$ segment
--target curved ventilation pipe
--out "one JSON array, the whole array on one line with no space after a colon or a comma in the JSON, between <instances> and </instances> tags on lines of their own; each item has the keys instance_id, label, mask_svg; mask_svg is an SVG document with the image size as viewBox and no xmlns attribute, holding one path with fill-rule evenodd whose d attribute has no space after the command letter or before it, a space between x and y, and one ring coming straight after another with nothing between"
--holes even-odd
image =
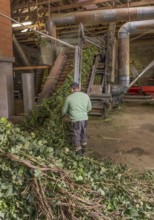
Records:
<instances>
[{"instance_id":1,"label":"curved ventilation pipe","mask_svg":"<svg viewBox=\"0 0 154 220\"><path fill-rule=\"evenodd\" d=\"M118 64L119 71L119 75L118 73L119 78L119 82L121 86L128 87L129 85L129 71L130 73L129 66L129 35L132 34L140 33L148 31L152 29L153 31L154 29L154 20L145 20L147 21L142 21L128 22L123 25L120 29L118 34L119 44L118 42L119 49L119 53L118 51L119 57L119 66Z\"/></svg>"},{"instance_id":2,"label":"curved ventilation pipe","mask_svg":"<svg viewBox=\"0 0 154 220\"><path fill-rule=\"evenodd\" d=\"M125 8L106 10L96 10L83 12L79 12L71 14L72 15L68 14L59 15L52 17L47 21L47 29L50 35L54 37L56 37L56 26L61 25L66 25L81 24L79 23L86 24L99 24L103 22L113 22L131 20L143 20L150 19L154 18L154 7L150 6L151 7L145 7Z\"/></svg>"}]
</instances>

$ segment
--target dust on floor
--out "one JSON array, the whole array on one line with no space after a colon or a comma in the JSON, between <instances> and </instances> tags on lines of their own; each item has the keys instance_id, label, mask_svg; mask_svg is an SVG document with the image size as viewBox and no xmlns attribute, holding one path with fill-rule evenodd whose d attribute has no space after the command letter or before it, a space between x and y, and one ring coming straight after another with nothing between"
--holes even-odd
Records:
<instances>
[{"instance_id":1,"label":"dust on floor","mask_svg":"<svg viewBox=\"0 0 154 220\"><path fill-rule=\"evenodd\" d=\"M88 155L94 155L98 157L103 160L105 158L110 158L117 164L121 163L123 164L127 164L127 166L132 168L141 170L146 169L154 170L154 106L144 106L142 105L138 106L126 105L122 104L118 109L112 111L110 116L106 119L98 118L90 118L88 128Z\"/></svg>"}]
</instances>

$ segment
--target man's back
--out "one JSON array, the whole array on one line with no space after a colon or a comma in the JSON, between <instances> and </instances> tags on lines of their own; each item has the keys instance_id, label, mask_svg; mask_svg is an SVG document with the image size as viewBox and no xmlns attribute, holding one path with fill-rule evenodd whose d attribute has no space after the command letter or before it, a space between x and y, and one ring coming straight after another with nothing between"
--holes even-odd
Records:
<instances>
[{"instance_id":1,"label":"man's back","mask_svg":"<svg viewBox=\"0 0 154 220\"><path fill-rule=\"evenodd\" d=\"M74 92L74 93L68 96L65 102L63 109L63 114L66 114L66 110L69 115L72 121L79 121L86 120L88 119L88 115L87 113L92 109L90 99L88 95L82 92Z\"/></svg>"}]
</instances>

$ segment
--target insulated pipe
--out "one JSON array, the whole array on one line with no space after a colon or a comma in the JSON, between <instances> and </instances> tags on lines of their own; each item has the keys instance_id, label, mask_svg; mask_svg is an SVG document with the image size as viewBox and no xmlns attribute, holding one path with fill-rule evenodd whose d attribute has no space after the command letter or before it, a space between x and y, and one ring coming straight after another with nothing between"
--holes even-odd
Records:
<instances>
[{"instance_id":1,"label":"insulated pipe","mask_svg":"<svg viewBox=\"0 0 154 220\"><path fill-rule=\"evenodd\" d=\"M79 23L86 24L98 24L104 22L113 22L131 20L143 20L150 19L154 18L154 6L149 6L151 7L144 7L124 8L117 9L101 10L96 10L83 12L79 12L71 14L55 15L56 16L50 18L47 22L47 29L49 33L52 37L56 37L56 26L61 25L66 25L81 24Z\"/></svg>"},{"instance_id":2,"label":"insulated pipe","mask_svg":"<svg viewBox=\"0 0 154 220\"><path fill-rule=\"evenodd\" d=\"M118 34L119 44L118 42L119 49L119 53L118 51L119 57L119 66L118 64L119 72L119 84L125 87L129 87L129 71L130 73L129 66L129 35L132 34L140 33L152 30L154 31L154 20L145 20L147 21L142 21L128 22L123 25L120 29Z\"/></svg>"}]
</instances>

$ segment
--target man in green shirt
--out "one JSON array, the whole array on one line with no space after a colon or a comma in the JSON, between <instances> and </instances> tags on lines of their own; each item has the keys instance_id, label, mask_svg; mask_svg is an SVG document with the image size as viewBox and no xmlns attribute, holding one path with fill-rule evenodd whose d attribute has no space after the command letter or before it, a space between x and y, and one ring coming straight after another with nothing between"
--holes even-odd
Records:
<instances>
[{"instance_id":1,"label":"man in green shirt","mask_svg":"<svg viewBox=\"0 0 154 220\"><path fill-rule=\"evenodd\" d=\"M70 86L72 94L67 97L64 104L62 111L62 115L65 116L65 115L69 115L70 118L72 123L73 135L73 144L74 144L77 155L82 156L85 151L85 150L87 143L87 134L86 129L87 127L88 113L92 108L90 99L88 95L84 93L79 90L79 84L75 82L70 85Z\"/></svg>"}]
</instances>

